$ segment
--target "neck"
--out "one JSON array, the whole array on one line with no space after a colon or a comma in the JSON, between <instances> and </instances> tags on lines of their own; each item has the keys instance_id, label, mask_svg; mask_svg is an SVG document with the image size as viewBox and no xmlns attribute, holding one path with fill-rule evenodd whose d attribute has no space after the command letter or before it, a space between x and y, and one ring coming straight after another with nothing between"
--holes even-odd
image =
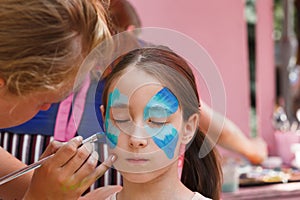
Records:
<instances>
[{"instance_id":1,"label":"neck","mask_svg":"<svg viewBox=\"0 0 300 200\"><path fill-rule=\"evenodd\" d=\"M140 183L141 182L133 182L123 177L123 187L122 191L118 195L118 200L126 200L131 199L129 200L148 199L191 199L194 193L183 185L178 177L178 171L177 162L174 162L171 167L169 167L166 169L154 179ZM150 174L141 174L141 179L145 178Z\"/></svg>"}]
</instances>

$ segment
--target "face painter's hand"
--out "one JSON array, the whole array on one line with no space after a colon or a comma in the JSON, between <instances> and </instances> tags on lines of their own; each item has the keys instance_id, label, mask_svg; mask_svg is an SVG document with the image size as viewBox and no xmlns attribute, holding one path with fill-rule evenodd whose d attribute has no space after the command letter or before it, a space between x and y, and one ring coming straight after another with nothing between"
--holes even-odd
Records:
<instances>
[{"instance_id":1,"label":"face painter's hand","mask_svg":"<svg viewBox=\"0 0 300 200\"><path fill-rule=\"evenodd\" d=\"M267 158L268 152L267 145L265 141L261 138L259 137L255 137L257 138L251 138L250 141L252 146L253 147L246 152L248 152L247 157L252 164L260 164Z\"/></svg>"},{"instance_id":2,"label":"face painter's hand","mask_svg":"<svg viewBox=\"0 0 300 200\"><path fill-rule=\"evenodd\" d=\"M25 200L30 199L53 199L57 200L64 199L78 199L84 191L90 187L97 179L104 174L106 170L110 167L115 160L116 156L110 156L109 160L97 167L98 156L97 152L93 151L90 142L80 146L82 142L82 137L79 136L74 138L67 143L63 145L56 142L50 144L42 156L43 157L50 155L56 151L55 155L44 162L40 168L36 169L33 175L31 183L24 198Z\"/></svg>"}]
</instances>

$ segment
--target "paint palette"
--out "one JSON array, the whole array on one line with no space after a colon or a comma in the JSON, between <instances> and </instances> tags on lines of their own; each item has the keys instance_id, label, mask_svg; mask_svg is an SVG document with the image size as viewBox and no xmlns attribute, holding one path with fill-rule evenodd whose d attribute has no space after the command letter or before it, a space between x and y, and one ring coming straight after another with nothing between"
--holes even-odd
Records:
<instances>
[{"instance_id":1,"label":"paint palette","mask_svg":"<svg viewBox=\"0 0 300 200\"><path fill-rule=\"evenodd\" d=\"M299 169L287 168L267 169L259 166L253 166L249 171L240 175L239 184L240 187L253 186L264 185L278 183L284 183L291 182L300 181L300 173Z\"/></svg>"}]
</instances>

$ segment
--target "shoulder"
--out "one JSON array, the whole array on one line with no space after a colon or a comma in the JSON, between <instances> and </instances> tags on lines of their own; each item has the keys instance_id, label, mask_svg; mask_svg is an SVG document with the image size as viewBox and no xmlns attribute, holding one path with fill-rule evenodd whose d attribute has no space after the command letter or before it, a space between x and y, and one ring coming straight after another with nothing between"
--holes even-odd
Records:
<instances>
[{"instance_id":1,"label":"shoulder","mask_svg":"<svg viewBox=\"0 0 300 200\"><path fill-rule=\"evenodd\" d=\"M212 200L209 198L207 198L200 194L201 193L195 192L193 197L192 200Z\"/></svg>"}]
</instances>

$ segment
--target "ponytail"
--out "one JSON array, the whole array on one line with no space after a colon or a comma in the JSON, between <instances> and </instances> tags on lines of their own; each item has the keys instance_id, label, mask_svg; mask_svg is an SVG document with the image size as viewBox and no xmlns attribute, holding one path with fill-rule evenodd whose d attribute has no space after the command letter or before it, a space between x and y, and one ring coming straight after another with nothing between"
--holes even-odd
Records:
<instances>
[{"instance_id":1,"label":"ponytail","mask_svg":"<svg viewBox=\"0 0 300 200\"><path fill-rule=\"evenodd\" d=\"M188 149L186 150L185 155L184 163L181 180L186 187L193 191L196 191L209 198L211 198L214 200L219 200L221 191L222 181L222 173L221 166L219 160L219 156L217 152L214 148L211 148L211 143L206 141L204 144L205 134L198 129L195 137ZM200 146L206 150L210 152L203 158L199 158L199 154Z\"/></svg>"}]
</instances>

